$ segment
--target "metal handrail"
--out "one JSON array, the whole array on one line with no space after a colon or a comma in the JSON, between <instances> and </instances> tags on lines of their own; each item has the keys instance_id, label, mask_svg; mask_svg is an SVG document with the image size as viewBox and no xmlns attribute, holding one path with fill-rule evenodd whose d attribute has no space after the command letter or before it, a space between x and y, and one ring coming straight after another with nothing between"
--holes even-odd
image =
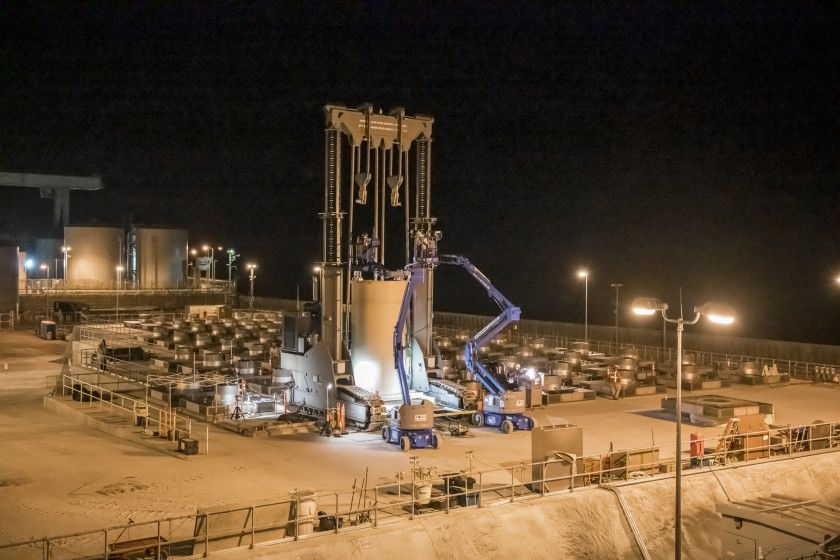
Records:
<instances>
[{"instance_id":1,"label":"metal handrail","mask_svg":"<svg viewBox=\"0 0 840 560\"><path fill-rule=\"evenodd\" d=\"M98 547L97 554L104 550L106 559L111 557L109 535L119 535L129 531L140 532L147 526L154 528L157 549L178 545L192 546L193 554L209 555L211 544L236 539L239 544L218 551L245 547L252 548L309 538L321 538L327 535L410 520L418 514L447 514L455 507L499 507L509 503L540 498L545 495L576 491L641 479L636 473L656 472L653 476L668 476L675 459L640 462L633 471L618 461L617 456L667 449L668 445L655 447L621 450L599 455L575 458L568 475L545 477L546 468L557 461L525 463L518 466L461 473L434 474L421 479L405 480L398 476L394 483L375 486L362 491L348 490L306 496L299 494L267 504L233 507L211 513L205 512L58 536L0 545L0 557L8 550L16 557L26 558L22 551L27 547L39 550L43 558L49 558L49 551L60 543L67 558L67 547L78 547L77 558L89 555L94 544ZM819 453L840 451L840 421L799 426L776 427L755 434L769 434L786 430L790 434L806 432L805 437L792 439L778 448L785 458L812 453L811 447L823 447ZM246 513L250 520L239 530L215 533L208 526L214 516L238 513ZM271 508L300 512L301 502L314 501L317 515L306 517L297 516L286 520L261 522ZM726 459L713 453L703 457L712 459L719 469L731 468ZM436 489L437 493L421 494L417 491L421 484ZM270 536L281 529L283 537L259 540L262 535ZM173 525L184 530L192 525L194 531L177 533ZM529 481L525 472L542 473ZM703 468L689 469L685 474L704 472ZM314 531L314 524L323 522L324 530ZM680 461L685 461L683 445L679 452ZM169 524L170 530L162 531L163 524ZM564 487L557 490L550 490L555 485ZM734 437L745 437L751 434L738 434ZM454 479L466 485L452 484ZM597 463L597 470L587 469ZM707 444L721 438L710 438ZM701 462L700 467L712 467ZM66 542L75 539L76 545ZM826 433L815 436L815 431Z\"/></svg>"}]
</instances>

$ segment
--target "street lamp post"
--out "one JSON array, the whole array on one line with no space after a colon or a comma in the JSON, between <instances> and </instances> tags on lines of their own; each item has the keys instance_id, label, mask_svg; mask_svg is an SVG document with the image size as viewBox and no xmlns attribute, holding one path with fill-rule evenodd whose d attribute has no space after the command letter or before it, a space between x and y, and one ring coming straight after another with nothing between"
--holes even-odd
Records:
<instances>
[{"instance_id":1,"label":"street lamp post","mask_svg":"<svg viewBox=\"0 0 840 560\"><path fill-rule=\"evenodd\" d=\"M232 281L232 269L235 268L233 264L240 255L236 253L234 249L227 249L228 261L227 265L228 271L228 283L230 284Z\"/></svg>"},{"instance_id":2,"label":"street lamp post","mask_svg":"<svg viewBox=\"0 0 840 560\"><path fill-rule=\"evenodd\" d=\"M41 264L40 267L42 270L46 270L46 279L49 280L50 278L50 269L49 264L43 263L45 264Z\"/></svg>"},{"instance_id":3,"label":"street lamp post","mask_svg":"<svg viewBox=\"0 0 840 560\"><path fill-rule=\"evenodd\" d=\"M72 247L66 246L61 246L61 250L64 256L63 269L64 282L66 288L68 276L67 275L69 254Z\"/></svg>"},{"instance_id":4,"label":"street lamp post","mask_svg":"<svg viewBox=\"0 0 840 560\"><path fill-rule=\"evenodd\" d=\"M256 264L248 264L247 267L250 272L249 278L250 282L250 292L249 309L252 320L254 316L253 305L254 307L254 285Z\"/></svg>"},{"instance_id":5,"label":"street lamp post","mask_svg":"<svg viewBox=\"0 0 840 560\"><path fill-rule=\"evenodd\" d=\"M215 280L216 265L216 261L215 258L212 262L213 278ZM218 250L221 252L223 249L223 247L219 245Z\"/></svg>"},{"instance_id":6,"label":"street lamp post","mask_svg":"<svg viewBox=\"0 0 840 560\"><path fill-rule=\"evenodd\" d=\"M682 337L684 325L692 325L697 323L701 316L706 316L710 321L720 324L731 324L734 320L734 312L728 306L710 303L694 308L695 315L692 320L686 321L682 316L682 312L678 318L669 318L666 313L668 305L655 298L642 297L634 299L632 306L634 313L641 315L652 315L660 311L665 322L676 324L677 339L675 417L676 429L675 468L675 560L681 560L681 477L682 473L681 401L682 367Z\"/></svg>"},{"instance_id":7,"label":"street lamp post","mask_svg":"<svg viewBox=\"0 0 840 560\"><path fill-rule=\"evenodd\" d=\"M211 280L215 279L214 252L214 248L204 244L203 249L206 255L209 251L210 261L210 267L208 272Z\"/></svg>"},{"instance_id":8,"label":"street lamp post","mask_svg":"<svg viewBox=\"0 0 840 560\"><path fill-rule=\"evenodd\" d=\"M624 285L621 283L612 283L611 287L615 289L616 294L615 301L615 344L617 349L619 341L619 315L618 311L619 307L619 289Z\"/></svg>"},{"instance_id":9,"label":"street lamp post","mask_svg":"<svg viewBox=\"0 0 840 560\"><path fill-rule=\"evenodd\" d=\"M588 340L588 270L583 269L579 270L577 274L579 278L583 278L585 282L585 321L584 340Z\"/></svg>"},{"instance_id":10,"label":"street lamp post","mask_svg":"<svg viewBox=\"0 0 840 560\"><path fill-rule=\"evenodd\" d=\"M121 279L121 274L123 270L123 266L119 264L116 268L117 274L116 298L116 312L117 322L119 322L119 313L120 315L119 306L119 299Z\"/></svg>"},{"instance_id":11,"label":"street lamp post","mask_svg":"<svg viewBox=\"0 0 840 560\"><path fill-rule=\"evenodd\" d=\"M25 291L28 295L30 289L29 282L29 278L30 274L29 270L33 264L33 259L27 259L24 264L25 287Z\"/></svg>"}]
</instances>

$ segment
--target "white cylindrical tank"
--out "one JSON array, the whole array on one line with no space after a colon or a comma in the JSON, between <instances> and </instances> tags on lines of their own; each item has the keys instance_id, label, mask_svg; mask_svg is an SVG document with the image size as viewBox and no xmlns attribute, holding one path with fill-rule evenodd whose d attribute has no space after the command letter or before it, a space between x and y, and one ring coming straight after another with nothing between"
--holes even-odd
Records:
<instances>
[{"instance_id":1,"label":"white cylindrical tank","mask_svg":"<svg viewBox=\"0 0 840 560\"><path fill-rule=\"evenodd\" d=\"M71 248L67 254L67 283L69 288L84 289L115 289L117 281L117 267L123 265L122 279L125 279L125 261L124 255L125 236L122 228L109 227L66 226L64 230L64 245Z\"/></svg>"},{"instance_id":2,"label":"white cylindrical tank","mask_svg":"<svg viewBox=\"0 0 840 560\"><path fill-rule=\"evenodd\" d=\"M130 248L131 258L130 263L134 268L133 272L137 289L166 289L184 287L185 283L187 257L188 253L188 234L187 230L158 228L134 227L130 233L129 238L132 244Z\"/></svg>"},{"instance_id":3,"label":"white cylindrical tank","mask_svg":"<svg viewBox=\"0 0 840 560\"><path fill-rule=\"evenodd\" d=\"M394 364L393 334L407 282L399 280L357 280L352 283L352 309L351 322L352 344L351 353L353 370L356 384L372 392L379 392L380 396L386 400L401 398L400 386Z\"/></svg>"}]
</instances>

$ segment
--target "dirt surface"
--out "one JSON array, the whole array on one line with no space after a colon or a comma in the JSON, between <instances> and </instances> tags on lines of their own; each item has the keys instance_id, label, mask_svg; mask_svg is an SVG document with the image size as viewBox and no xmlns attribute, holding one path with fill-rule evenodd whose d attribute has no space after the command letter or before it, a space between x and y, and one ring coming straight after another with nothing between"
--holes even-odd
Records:
<instances>
[{"instance_id":1,"label":"dirt surface","mask_svg":"<svg viewBox=\"0 0 840 560\"><path fill-rule=\"evenodd\" d=\"M411 470L410 455L441 472L456 472L468 466L467 451L476 469L511 467L530 460L530 438L528 433L503 434L491 429L474 430L475 438L446 438L442 450L415 450L409 454L382 442L378 434L354 434L341 438L326 438L310 433L268 438L248 438L211 426L209 455L176 457L76 424L46 410L43 404L63 366L66 342L40 340L28 331L0 331L0 433L3 443L0 461L0 544L137 522L194 513L198 508L282 499L298 488L320 492L348 490L369 471L369 485L392 483L398 472ZM604 490L588 490L570 495L546 497L488 509L462 511L387 528L358 531L340 538L342 548L330 537L283 546L281 554L297 558L321 558L334 553L400 553L410 541L430 554L415 557L638 558L626 527L618 534L609 529L623 523L613 495ZM727 499L723 487L735 499L769 493L769 479L790 494L820 498L838 506L838 477L823 474L827 459L812 458L813 468L792 467L791 461L766 464L760 476L746 475L754 467L721 471L719 483L708 475L693 488L695 476L686 476L685 511L700 511L697 516L684 515L691 545L718 553L717 518L712 501ZM663 394L612 401L604 399L556 405L532 413L539 425L570 423L584 427L584 454L670 443L674 437L674 420L660 411ZM794 424L838 420L836 409L840 386L797 383L773 388L739 386L710 392L774 403L777 424ZM673 478L623 489L654 558L666 558L672 544ZM702 431L708 439L719 435L722 428L685 426L682 435ZM224 557L279 557L258 550Z\"/></svg>"}]
</instances>

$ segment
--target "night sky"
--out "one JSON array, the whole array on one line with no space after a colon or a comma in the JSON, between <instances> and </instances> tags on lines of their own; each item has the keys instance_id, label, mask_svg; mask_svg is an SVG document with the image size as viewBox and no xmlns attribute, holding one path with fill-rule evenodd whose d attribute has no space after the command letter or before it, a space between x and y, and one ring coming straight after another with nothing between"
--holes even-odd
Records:
<instances>
[{"instance_id":1,"label":"night sky","mask_svg":"<svg viewBox=\"0 0 840 560\"><path fill-rule=\"evenodd\" d=\"M840 344L840 201L840 6L836 3L711 3L550 7L543 3L168 3L79 3L5 2L0 24L0 171L103 176L104 192L71 194L72 223L143 223L187 228L192 242L237 247L244 261L259 263L256 294L294 297L297 284L307 294L310 266L319 259L323 179L323 106L330 102L433 115L432 211L443 234L441 251L468 256L521 311L523 318L583 322L584 287L574 271L589 267L589 323L613 325L614 282L623 282L621 324L656 327L627 316L626 303L635 295L656 295L678 308L680 287L687 311L711 298L728 302L738 310L738 323L726 331L739 336ZM34 231L51 219L51 203L39 199L35 190L0 187L0 229ZM460 271L440 271L436 305L441 310L495 313L484 292Z\"/></svg>"}]
</instances>

